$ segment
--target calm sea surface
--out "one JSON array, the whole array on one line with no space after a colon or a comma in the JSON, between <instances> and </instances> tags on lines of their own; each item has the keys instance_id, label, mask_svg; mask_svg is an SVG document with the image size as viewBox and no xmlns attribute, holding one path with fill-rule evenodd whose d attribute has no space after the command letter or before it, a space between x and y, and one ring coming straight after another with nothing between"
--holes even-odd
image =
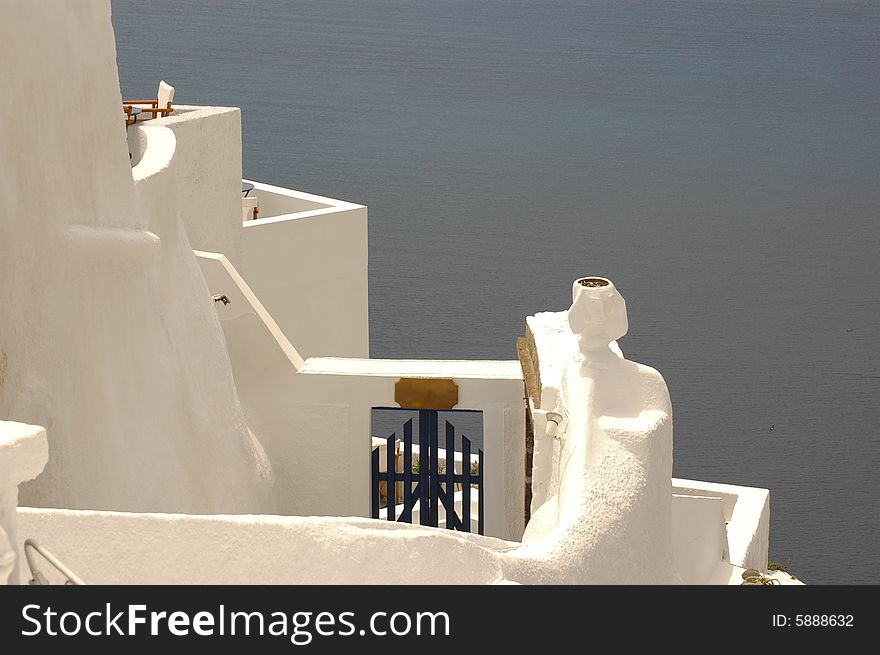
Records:
<instances>
[{"instance_id":1,"label":"calm sea surface","mask_svg":"<svg viewBox=\"0 0 880 655\"><path fill-rule=\"evenodd\" d=\"M495 0L329 0L294 2L113 1L120 77L125 96L149 96L161 76L174 85L178 102L241 106L246 177L367 204L370 212L371 353L376 357L513 358L526 314L568 307L571 280L586 273L611 276L628 301L631 331L620 343L629 357L660 369L668 383L675 407L676 476L765 487L772 489L771 557L810 583L880 582L880 339L880 38L880 4L873 2L574 2Z\"/></svg>"}]
</instances>

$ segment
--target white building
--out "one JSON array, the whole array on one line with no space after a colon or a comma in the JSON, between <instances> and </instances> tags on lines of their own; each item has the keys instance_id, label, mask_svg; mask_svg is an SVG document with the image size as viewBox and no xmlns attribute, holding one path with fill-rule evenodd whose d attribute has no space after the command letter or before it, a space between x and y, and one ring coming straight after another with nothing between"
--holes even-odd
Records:
<instances>
[{"instance_id":1,"label":"white building","mask_svg":"<svg viewBox=\"0 0 880 655\"><path fill-rule=\"evenodd\" d=\"M672 416L665 384L657 371L625 360L615 340L626 332L626 309L612 284L598 278L573 285L573 310L529 316L520 361L421 361L368 358L367 207L258 183L242 191L240 113L234 108L175 105L170 116L125 125L108 0L0 2L6 20L0 26L2 109L0 113L0 307L0 578L27 583L24 539L34 539L86 583L741 583L743 568L767 569L769 491L672 478ZM379 508L370 426L372 410L400 406L481 411L483 428L482 459L459 452L448 460L444 433L425 459L412 483L384 484L383 493L411 494L432 487L435 495L412 508L412 520L453 517L484 535L386 520L408 510L402 505ZM64 574L43 561L40 568L51 582L63 582ZM387 452L382 445L375 451L387 476ZM469 469L481 476L478 488L466 482Z\"/></svg>"}]
</instances>

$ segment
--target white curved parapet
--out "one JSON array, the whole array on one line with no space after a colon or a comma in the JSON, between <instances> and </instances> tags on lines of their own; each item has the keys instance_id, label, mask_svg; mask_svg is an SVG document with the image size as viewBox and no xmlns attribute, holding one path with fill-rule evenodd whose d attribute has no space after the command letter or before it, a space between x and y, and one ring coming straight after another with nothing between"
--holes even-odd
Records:
<instances>
[{"instance_id":1,"label":"white curved parapet","mask_svg":"<svg viewBox=\"0 0 880 655\"><path fill-rule=\"evenodd\" d=\"M132 179L137 183L150 177L161 173L169 169L175 156L176 148L176 137L173 131L166 127L159 125L137 126L136 131L139 155L137 163L132 167Z\"/></svg>"},{"instance_id":2,"label":"white curved parapet","mask_svg":"<svg viewBox=\"0 0 880 655\"><path fill-rule=\"evenodd\" d=\"M16 510L19 484L37 477L43 469L48 459L48 446L45 429L39 426L9 421L0 421L0 584L18 583L18 568L12 547L16 542Z\"/></svg>"},{"instance_id":3,"label":"white curved parapet","mask_svg":"<svg viewBox=\"0 0 880 655\"><path fill-rule=\"evenodd\" d=\"M556 402L550 409L560 418L545 466L532 472L532 480L545 488L543 503L536 507L523 537L524 547L510 554L509 578L528 583L592 584L669 584L680 580L673 562L671 513L672 429L671 405L664 380L654 369L622 359L612 344L628 330L625 302L609 279L588 276L573 282L573 302L566 318L577 346L573 353L564 346L555 350L564 357Z\"/></svg>"},{"instance_id":4,"label":"white curved parapet","mask_svg":"<svg viewBox=\"0 0 880 655\"><path fill-rule=\"evenodd\" d=\"M737 577L730 572L739 567L766 570L769 534L769 492L764 489L677 479L672 479L667 492L671 497L669 524L676 573L681 581L690 584L724 583ZM539 521L548 510L540 508L549 500L554 502L559 483L560 451L559 441L549 436L547 426L557 429L546 417L565 402L563 393L568 365L578 349L578 341L569 324L569 311L540 313L527 318L527 337L530 341L540 392L528 400L534 427L534 446L532 480L532 511ZM655 371L651 385L665 395L665 384ZM608 349L622 359L623 354L614 340ZM628 392L620 388L616 394L624 403ZM639 367L647 373L647 367Z\"/></svg>"},{"instance_id":5,"label":"white curved parapet","mask_svg":"<svg viewBox=\"0 0 880 655\"><path fill-rule=\"evenodd\" d=\"M175 185L166 192L168 205L178 208L180 220L193 247L197 249L222 252L237 265L241 266L241 198L242 156L240 110L232 107L203 107L175 104L173 114L134 124L126 128L132 167L131 174L136 183L160 168L169 148L154 137L158 131L169 134L174 141L173 152Z\"/></svg>"}]
</instances>

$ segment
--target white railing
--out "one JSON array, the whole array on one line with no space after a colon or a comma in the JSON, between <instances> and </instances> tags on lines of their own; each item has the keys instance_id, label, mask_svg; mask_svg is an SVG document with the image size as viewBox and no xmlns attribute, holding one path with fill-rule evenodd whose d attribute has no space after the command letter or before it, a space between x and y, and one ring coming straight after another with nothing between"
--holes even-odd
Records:
<instances>
[{"instance_id":1,"label":"white railing","mask_svg":"<svg viewBox=\"0 0 880 655\"><path fill-rule=\"evenodd\" d=\"M24 550L27 563L31 573L30 585L49 585L50 583L47 577L43 574L38 566L35 555L38 554L64 576L66 585L71 585L80 586L86 584L63 563L50 551L42 546L32 539L27 539L24 543Z\"/></svg>"}]
</instances>

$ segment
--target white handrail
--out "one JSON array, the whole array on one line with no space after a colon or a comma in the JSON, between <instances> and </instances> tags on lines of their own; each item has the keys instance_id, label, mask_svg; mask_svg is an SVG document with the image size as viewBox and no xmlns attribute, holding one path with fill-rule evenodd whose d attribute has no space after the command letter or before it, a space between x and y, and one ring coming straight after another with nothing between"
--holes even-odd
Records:
<instances>
[{"instance_id":1,"label":"white handrail","mask_svg":"<svg viewBox=\"0 0 880 655\"><path fill-rule=\"evenodd\" d=\"M24 544L24 551L27 562L32 574L30 585L48 585L49 581L38 569L34 560L33 551L37 552L47 561L66 577L66 584L71 585L84 585L86 584L48 550L41 546L34 539L27 539Z\"/></svg>"}]
</instances>

